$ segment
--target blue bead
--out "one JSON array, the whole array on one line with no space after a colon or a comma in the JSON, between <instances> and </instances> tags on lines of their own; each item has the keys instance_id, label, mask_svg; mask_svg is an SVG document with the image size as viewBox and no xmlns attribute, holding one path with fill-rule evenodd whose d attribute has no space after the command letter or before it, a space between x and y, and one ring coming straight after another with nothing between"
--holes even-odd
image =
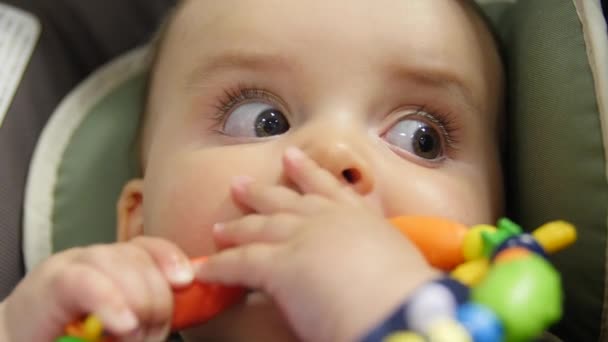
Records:
<instances>
[{"instance_id":1,"label":"blue bead","mask_svg":"<svg viewBox=\"0 0 608 342\"><path fill-rule=\"evenodd\" d=\"M467 303L459 307L457 311L457 319L467 330L470 334L474 342L495 342L502 341L504 337L503 327L497 316L489 309L481 305L471 303Z\"/></svg>"},{"instance_id":2,"label":"blue bead","mask_svg":"<svg viewBox=\"0 0 608 342\"><path fill-rule=\"evenodd\" d=\"M522 234L510 238L505 241L497 247L492 255L492 259L502 251L509 248L515 247L519 247L524 248L546 259L547 255L543 247L538 242L531 234Z\"/></svg>"}]
</instances>

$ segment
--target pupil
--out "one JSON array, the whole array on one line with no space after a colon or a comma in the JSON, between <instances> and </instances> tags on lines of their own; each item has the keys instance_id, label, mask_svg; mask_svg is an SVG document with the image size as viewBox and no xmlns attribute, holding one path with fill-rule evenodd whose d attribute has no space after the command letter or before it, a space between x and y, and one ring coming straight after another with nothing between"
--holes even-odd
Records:
<instances>
[{"instance_id":1,"label":"pupil","mask_svg":"<svg viewBox=\"0 0 608 342\"><path fill-rule=\"evenodd\" d=\"M289 129L289 125L286 119L283 114L279 111L274 109L268 109L259 115L256 121L256 135L259 137L265 137L283 134Z\"/></svg>"},{"instance_id":2,"label":"pupil","mask_svg":"<svg viewBox=\"0 0 608 342\"><path fill-rule=\"evenodd\" d=\"M428 127L423 127L418 130L415 134L415 138L414 147L416 154L424 158L429 159L434 159L438 157L440 153L439 149L438 140L438 136L436 132L432 129Z\"/></svg>"}]
</instances>

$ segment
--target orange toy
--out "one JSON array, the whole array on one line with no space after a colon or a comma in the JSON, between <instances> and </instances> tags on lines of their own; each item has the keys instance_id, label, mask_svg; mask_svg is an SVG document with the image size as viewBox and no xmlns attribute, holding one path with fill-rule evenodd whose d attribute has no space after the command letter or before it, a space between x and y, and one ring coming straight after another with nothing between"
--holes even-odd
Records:
<instances>
[{"instance_id":1,"label":"orange toy","mask_svg":"<svg viewBox=\"0 0 608 342\"><path fill-rule=\"evenodd\" d=\"M406 236L414 243L429 263L432 266L443 271L450 271L465 261L462 248L465 235L468 230L467 226L445 219L436 217L414 216L402 216L391 219L390 222L394 225Z\"/></svg>"}]
</instances>

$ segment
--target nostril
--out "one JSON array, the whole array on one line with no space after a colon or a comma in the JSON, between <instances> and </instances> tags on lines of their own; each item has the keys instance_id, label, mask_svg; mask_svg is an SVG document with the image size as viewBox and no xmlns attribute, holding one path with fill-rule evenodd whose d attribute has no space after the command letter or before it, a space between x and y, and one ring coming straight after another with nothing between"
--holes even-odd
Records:
<instances>
[{"instance_id":1,"label":"nostril","mask_svg":"<svg viewBox=\"0 0 608 342\"><path fill-rule=\"evenodd\" d=\"M342 173L342 175L347 182L351 184L355 184L359 182L361 179L361 174L359 170L352 168L351 168L344 170Z\"/></svg>"}]
</instances>

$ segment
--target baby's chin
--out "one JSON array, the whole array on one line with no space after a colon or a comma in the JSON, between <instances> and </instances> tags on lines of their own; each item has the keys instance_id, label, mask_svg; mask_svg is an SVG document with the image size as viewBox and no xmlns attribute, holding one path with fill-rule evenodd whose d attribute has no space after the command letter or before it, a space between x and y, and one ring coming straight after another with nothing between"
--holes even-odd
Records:
<instances>
[{"instance_id":1,"label":"baby's chin","mask_svg":"<svg viewBox=\"0 0 608 342\"><path fill-rule=\"evenodd\" d=\"M182 336L186 342L204 341L298 341L283 318L278 309L268 296L260 292L254 291L250 291L243 302L228 310L203 325L181 332Z\"/></svg>"}]
</instances>

